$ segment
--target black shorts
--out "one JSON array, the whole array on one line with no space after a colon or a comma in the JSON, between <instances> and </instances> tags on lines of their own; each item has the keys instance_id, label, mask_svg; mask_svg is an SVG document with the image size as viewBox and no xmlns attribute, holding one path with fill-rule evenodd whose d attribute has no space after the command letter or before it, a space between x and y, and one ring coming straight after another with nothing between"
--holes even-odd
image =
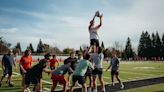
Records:
<instances>
[{"instance_id":1,"label":"black shorts","mask_svg":"<svg viewBox=\"0 0 164 92\"><path fill-rule=\"evenodd\" d=\"M115 70L111 70L111 75L119 75L119 72Z\"/></svg>"},{"instance_id":2,"label":"black shorts","mask_svg":"<svg viewBox=\"0 0 164 92\"><path fill-rule=\"evenodd\" d=\"M40 81L40 79L35 77L32 77L28 75L25 75L25 83L26 85L30 85L30 83L34 84L38 84Z\"/></svg>"},{"instance_id":3,"label":"black shorts","mask_svg":"<svg viewBox=\"0 0 164 92\"><path fill-rule=\"evenodd\" d=\"M90 68L88 68L85 74L85 76L92 76L92 71L94 71Z\"/></svg>"},{"instance_id":4,"label":"black shorts","mask_svg":"<svg viewBox=\"0 0 164 92\"><path fill-rule=\"evenodd\" d=\"M20 67L20 71L21 75L25 75L24 74L21 68ZM27 73L27 71L30 69L25 69Z\"/></svg>"},{"instance_id":5,"label":"black shorts","mask_svg":"<svg viewBox=\"0 0 164 92\"><path fill-rule=\"evenodd\" d=\"M103 69L101 68L95 68L92 72L93 75L97 75L101 76L103 73Z\"/></svg>"},{"instance_id":6,"label":"black shorts","mask_svg":"<svg viewBox=\"0 0 164 92\"><path fill-rule=\"evenodd\" d=\"M51 70L55 70L55 66L50 66L50 68Z\"/></svg>"},{"instance_id":7,"label":"black shorts","mask_svg":"<svg viewBox=\"0 0 164 92\"><path fill-rule=\"evenodd\" d=\"M5 67L4 74L4 76L8 74L10 77L12 74L12 68L9 68Z\"/></svg>"},{"instance_id":8,"label":"black shorts","mask_svg":"<svg viewBox=\"0 0 164 92\"><path fill-rule=\"evenodd\" d=\"M99 47L99 40L97 39L91 39L90 41L90 45L96 45L96 47Z\"/></svg>"},{"instance_id":9,"label":"black shorts","mask_svg":"<svg viewBox=\"0 0 164 92\"><path fill-rule=\"evenodd\" d=\"M74 83L78 81L79 84L83 85L85 82L85 78L86 77L82 76L73 75L72 80Z\"/></svg>"}]
</instances>

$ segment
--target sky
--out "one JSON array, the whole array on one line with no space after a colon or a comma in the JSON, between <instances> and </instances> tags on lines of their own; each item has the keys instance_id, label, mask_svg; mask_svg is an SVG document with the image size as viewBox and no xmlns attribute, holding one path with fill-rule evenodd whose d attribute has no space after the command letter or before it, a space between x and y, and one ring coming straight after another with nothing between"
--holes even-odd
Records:
<instances>
[{"instance_id":1,"label":"sky","mask_svg":"<svg viewBox=\"0 0 164 92\"><path fill-rule=\"evenodd\" d=\"M153 33L159 32L160 36L164 33L164 0L0 0L0 37L3 37L3 39L12 44L13 48L19 41L23 50L25 50L27 46L32 43L35 50L40 39L45 43L49 44L54 47L55 45L62 50L63 49L68 47L71 48L79 49L81 45L89 45L89 37L88 26L90 21L93 17L95 12L98 10L103 14L103 22L102 26L99 31L100 43L103 41L106 48L107 47L113 46L115 42L119 42L122 47L125 47L126 41L128 37L130 37L132 45L136 49L139 42L140 36L142 32L147 30L150 34ZM97 25L99 22L98 18L96 18Z\"/></svg>"}]
</instances>

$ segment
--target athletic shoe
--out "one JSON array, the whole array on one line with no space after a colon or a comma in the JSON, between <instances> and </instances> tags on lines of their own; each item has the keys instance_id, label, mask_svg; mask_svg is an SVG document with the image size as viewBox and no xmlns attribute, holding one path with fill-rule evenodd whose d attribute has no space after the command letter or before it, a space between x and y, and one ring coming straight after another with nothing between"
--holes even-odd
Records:
<instances>
[{"instance_id":1,"label":"athletic shoe","mask_svg":"<svg viewBox=\"0 0 164 92\"><path fill-rule=\"evenodd\" d=\"M0 83L0 88L2 85L2 83Z\"/></svg>"},{"instance_id":2,"label":"athletic shoe","mask_svg":"<svg viewBox=\"0 0 164 92\"><path fill-rule=\"evenodd\" d=\"M97 89L93 89L93 92L97 92Z\"/></svg>"},{"instance_id":3,"label":"athletic shoe","mask_svg":"<svg viewBox=\"0 0 164 92\"><path fill-rule=\"evenodd\" d=\"M102 92L106 92L105 87L103 87L102 90Z\"/></svg>"},{"instance_id":4,"label":"athletic shoe","mask_svg":"<svg viewBox=\"0 0 164 92\"><path fill-rule=\"evenodd\" d=\"M13 84L9 83L8 87L9 85L9 87L13 87Z\"/></svg>"},{"instance_id":5,"label":"athletic shoe","mask_svg":"<svg viewBox=\"0 0 164 92\"><path fill-rule=\"evenodd\" d=\"M121 85L121 89L124 89L124 86L122 82Z\"/></svg>"},{"instance_id":6,"label":"athletic shoe","mask_svg":"<svg viewBox=\"0 0 164 92\"><path fill-rule=\"evenodd\" d=\"M91 87L89 87L87 92L92 92L92 91Z\"/></svg>"},{"instance_id":7,"label":"athletic shoe","mask_svg":"<svg viewBox=\"0 0 164 92\"><path fill-rule=\"evenodd\" d=\"M112 83L111 86L115 86L115 83Z\"/></svg>"}]
</instances>

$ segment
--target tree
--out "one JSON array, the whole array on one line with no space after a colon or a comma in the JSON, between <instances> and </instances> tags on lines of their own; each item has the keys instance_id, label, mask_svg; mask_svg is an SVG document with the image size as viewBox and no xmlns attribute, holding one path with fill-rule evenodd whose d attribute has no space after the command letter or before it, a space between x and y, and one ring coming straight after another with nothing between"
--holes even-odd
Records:
<instances>
[{"instance_id":1,"label":"tree","mask_svg":"<svg viewBox=\"0 0 164 92\"><path fill-rule=\"evenodd\" d=\"M161 52L162 54L162 47L160 38L158 32L156 32L156 45L155 43L156 51L156 57L161 57L160 54Z\"/></svg>"},{"instance_id":2,"label":"tree","mask_svg":"<svg viewBox=\"0 0 164 92\"><path fill-rule=\"evenodd\" d=\"M133 58L134 54L133 56L133 52L130 38L128 36L127 40L124 52L125 58L128 59Z\"/></svg>"},{"instance_id":3,"label":"tree","mask_svg":"<svg viewBox=\"0 0 164 92\"><path fill-rule=\"evenodd\" d=\"M44 51L44 47L42 42L41 39L40 40L37 46L37 53L43 53Z\"/></svg>"},{"instance_id":4,"label":"tree","mask_svg":"<svg viewBox=\"0 0 164 92\"><path fill-rule=\"evenodd\" d=\"M20 42L17 42L17 43L14 49L18 51L17 53L20 53L21 51L21 47Z\"/></svg>"},{"instance_id":5,"label":"tree","mask_svg":"<svg viewBox=\"0 0 164 92\"><path fill-rule=\"evenodd\" d=\"M162 51L161 55L164 60L164 33L162 36L162 42L161 47L162 45Z\"/></svg>"},{"instance_id":6,"label":"tree","mask_svg":"<svg viewBox=\"0 0 164 92\"><path fill-rule=\"evenodd\" d=\"M35 53L34 49L32 45L32 43L30 43L28 49L30 49L32 53Z\"/></svg>"},{"instance_id":7,"label":"tree","mask_svg":"<svg viewBox=\"0 0 164 92\"><path fill-rule=\"evenodd\" d=\"M51 47L51 45L48 52L52 53L53 54L61 54L61 52L59 48L57 47Z\"/></svg>"},{"instance_id":8,"label":"tree","mask_svg":"<svg viewBox=\"0 0 164 92\"><path fill-rule=\"evenodd\" d=\"M155 57L156 53L156 44L155 46L156 42L156 37L154 33L152 33L151 42L151 50L152 54L151 52L151 57Z\"/></svg>"},{"instance_id":9,"label":"tree","mask_svg":"<svg viewBox=\"0 0 164 92\"><path fill-rule=\"evenodd\" d=\"M83 50L81 46L80 47L80 52L84 51Z\"/></svg>"},{"instance_id":10,"label":"tree","mask_svg":"<svg viewBox=\"0 0 164 92\"><path fill-rule=\"evenodd\" d=\"M71 51L72 53L74 49L70 48L65 48L63 51L64 54L70 54Z\"/></svg>"},{"instance_id":11,"label":"tree","mask_svg":"<svg viewBox=\"0 0 164 92\"><path fill-rule=\"evenodd\" d=\"M0 37L0 52L1 54L8 53L6 52L10 49L11 43L8 43L1 38L3 37Z\"/></svg>"},{"instance_id":12,"label":"tree","mask_svg":"<svg viewBox=\"0 0 164 92\"><path fill-rule=\"evenodd\" d=\"M146 33L142 32L139 42L138 49L138 56L140 57L144 57L144 54L143 56L144 53L143 54L144 47L144 34Z\"/></svg>"},{"instance_id":13,"label":"tree","mask_svg":"<svg viewBox=\"0 0 164 92\"><path fill-rule=\"evenodd\" d=\"M104 42L102 40L101 46L104 50L105 49L104 44Z\"/></svg>"}]
</instances>

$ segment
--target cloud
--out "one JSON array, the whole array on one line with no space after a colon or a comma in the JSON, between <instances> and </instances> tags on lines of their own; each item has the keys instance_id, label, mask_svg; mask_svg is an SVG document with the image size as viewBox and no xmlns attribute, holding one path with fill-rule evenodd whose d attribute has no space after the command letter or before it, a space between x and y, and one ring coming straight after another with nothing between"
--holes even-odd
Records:
<instances>
[{"instance_id":1,"label":"cloud","mask_svg":"<svg viewBox=\"0 0 164 92\"><path fill-rule=\"evenodd\" d=\"M4 36L9 37L10 35L7 36L7 33L17 33L12 38L16 39L12 41L21 41L22 44L28 45L28 43L34 43L35 46L38 42L40 38L44 41L52 45L56 44L62 49L65 47L73 47L78 49L80 45L85 44L89 44L89 39L88 26L90 17L94 14L95 10L94 6L90 5L90 7L86 7L78 8L79 10L74 11L70 11L69 7L65 7L55 6L51 4L52 9L51 12L43 11L38 11L34 9L32 10L25 10L21 8L1 8L0 10L11 13L18 14L20 17L23 16L22 21L14 21L10 20L11 17L14 18L13 16L9 16L4 19L2 16L4 22L7 19L8 22L6 24L11 26L11 28L6 28L2 27L0 30L0 33L3 33ZM125 0L123 4L119 2L107 0L100 0L101 4L94 2L94 5L98 4L96 9L100 8L101 11L104 15L103 21L103 25L99 31L100 41L104 41L105 46L113 45L113 43L117 41L121 44L125 45L128 36L132 41L132 45L137 46L142 30L148 30L149 33L154 32L158 30L159 34L163 34L164 26L163 27L164 21L164 11L161 11L164 9L163 0L148 0L150 1L144 0ZM32 18L29 23L26 17ZM70 5L76 4L76 2L71 4ZM32 20L37 18L37 21ZM0 24L5 23L1 21ZM62 12L67 9L68 11ZM85 10L87 12L81 12ZM103 4L105 6L100 6ZM14 20L18 20L17 18ZM83 6L85 5L80 5Z\"/></svg>"},{"instance_id":2,"label":"cloud","mask_svg":"<svg viewBox=\"0 0 164 92\"><path fill-rule=\"evenodd\" d=\"M0 33L3 34L13 34L19 31L19 29L17 28L0 28Z\"/></svg>"}]
</instances>

